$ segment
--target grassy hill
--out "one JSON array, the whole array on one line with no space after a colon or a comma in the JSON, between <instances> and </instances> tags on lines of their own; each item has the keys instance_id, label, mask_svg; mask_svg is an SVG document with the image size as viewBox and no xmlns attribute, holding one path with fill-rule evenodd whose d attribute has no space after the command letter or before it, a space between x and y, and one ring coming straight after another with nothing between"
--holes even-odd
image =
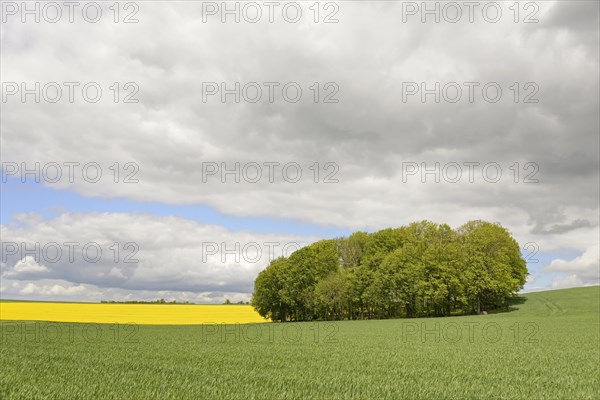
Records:
<instances>
[{"instance_id":1,"label":"grassy hill","mask_svg":"<svg viewBox=\"0 0 600 400\"><path fill-rule=\"evenodd\" d=\"M476 398L495 399L600 399L600 286L526 294L508 312L491 315L420 319L236 325L144 326L62 323L2 322L2 341L0 364L0 398L121 398L318 399L400 399Z\"/></svg>"}]
</instances>

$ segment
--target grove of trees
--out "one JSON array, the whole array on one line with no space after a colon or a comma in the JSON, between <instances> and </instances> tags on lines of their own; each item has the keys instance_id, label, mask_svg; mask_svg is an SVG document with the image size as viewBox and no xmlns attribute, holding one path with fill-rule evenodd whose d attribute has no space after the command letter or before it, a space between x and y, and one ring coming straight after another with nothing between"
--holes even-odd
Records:
<instances>
[{"instance_id":1,"label":"grove of trees","mask_svg":"<svg viewBox=\"0 0 600 400\"><path fill-rule=\"evenodd\" d=\"M251 303L260 315L275 321L296 321L445 316L461 314L478 314L482 311L508 308L508 300L524 285L528 272L518 244L502 225L477 220L468 222L454 231L447 225L424 221L393 229L389 228L373 233L357 232L346 238L323 240L297 250L288 257L275 259L256 278Z\"/></svg>"}]
</instances>

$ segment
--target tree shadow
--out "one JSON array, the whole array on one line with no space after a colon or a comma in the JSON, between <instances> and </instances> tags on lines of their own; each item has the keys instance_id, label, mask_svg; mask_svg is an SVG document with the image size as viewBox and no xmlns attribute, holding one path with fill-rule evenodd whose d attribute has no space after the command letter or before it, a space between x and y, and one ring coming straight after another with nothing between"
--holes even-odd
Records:
<instances>
[{"instance_id":1,"label":"tree shadow","mask_svg":"<svg viewBox=\"0 0 600 400\"><path fill-rule=\"evenodd\" d=\"M521 295L517 295L517 296L512 297L507 300L508 305L508 309L504 312L508 312L517 311L520 307L517 306L519 306L523 304L527 301L526 297Z\"/></svg>"}]
</instances>

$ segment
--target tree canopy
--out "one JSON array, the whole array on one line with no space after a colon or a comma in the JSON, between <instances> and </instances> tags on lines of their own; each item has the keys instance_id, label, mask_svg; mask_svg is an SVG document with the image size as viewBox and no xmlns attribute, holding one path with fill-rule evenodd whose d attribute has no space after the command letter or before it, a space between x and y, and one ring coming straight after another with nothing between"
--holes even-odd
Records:
<instances>
[{"instance_id":1,"label":"tree canopy","mask_svg":"<svg viewBox=\"0 0 600 400\"><path fill-rule=\"evenodd\" d=\"M499 224L477 220L468 222L454 231L447 225L424 221L393 229L389 228L374 233L356 232L346 238L322 240L300 249L287 258L281 257L272 261L256 278L251 303L261 316L282 322L291 321L390 318L436 316L479 313L483 310L497 310L508 307L508 299L523 287L528 272L518 244L507 230Z\"/></svg>"}]
</instances>

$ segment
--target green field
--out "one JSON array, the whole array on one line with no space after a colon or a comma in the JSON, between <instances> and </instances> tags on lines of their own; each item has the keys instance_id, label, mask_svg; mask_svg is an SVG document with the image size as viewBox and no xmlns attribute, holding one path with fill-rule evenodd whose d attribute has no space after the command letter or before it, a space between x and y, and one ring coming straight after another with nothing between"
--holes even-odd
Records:
<instances>
[{"instance_id":1,"label":"green field","mask_svg":"<svg viewBox=\"0 0 600 400\"><path fill-rule=\"evenodd\" d=\"M0 399L18 399L179 398L202 399L437 399L441 398L600 399L600 286L526 294L509 312L491 315L419 319L242 325L150 326L97 325L93 324L3 322L0 367Z\"/></svg>"}]
</instances>

